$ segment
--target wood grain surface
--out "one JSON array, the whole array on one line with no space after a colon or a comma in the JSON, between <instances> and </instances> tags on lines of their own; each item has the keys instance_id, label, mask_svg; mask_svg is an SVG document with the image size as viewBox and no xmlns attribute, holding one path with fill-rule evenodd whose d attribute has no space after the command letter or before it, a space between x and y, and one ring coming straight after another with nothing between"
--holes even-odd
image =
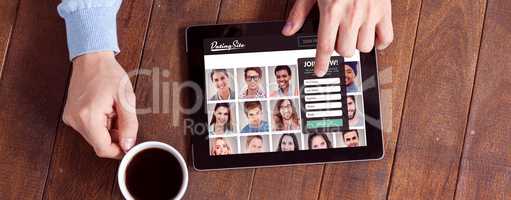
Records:
<instances>
[{"instance_id":1,"label":"wood grain surface","mask_svg":"<svg viewBox=\"0 0 511 200\"><path fill-rule=\"evenodd\" d=\"M69 70L65 38L65 31L64 24L56 12L57 1L20 1L15 24L11 39L0 85L0 174L0 199L38 199L42 197L50 164L56 129L60 116Z\"/></svg>"},{"instance_id":2,"label":"wood grain surface","mask_svg":"<svg viewBox=\"0 0 511 200\"><path fill-rule=\"evenodd\" d=\"M511 124L509 118L511 111L511 65L511 58L508 53L511 48L511 25L511 2L504 0L488 1L488 5L476 74L474 90L470 110L470 115L466 131L465 142L456 194L456 199L511 199L511 192L510 188L511 182Z\"/></svg>"},{"instance_id":3,"label":"wood grain surface","mask_svg":"<svg viewBox=\"0 0 511 200\"><path fill-rule=\"evenodd\" d=\"M0 4L0 79L1 79L7 51L12 31L13 30L16 17L17 9L19 4L19 0L14 0L10 1L1 1Z\"/></svg>"},{"instance_id":4,"label":"wood grain surface","mask_svg":"<svg viewBox=\"0 0 511 200\"><path fill-rule=\"evenodd\" d=\"M394 199L406 197L412 199L452 199L456 188L457 175L470 103L483 23L485 7L485 1L474 1L464 0L446 1L423 1L407 91L391 180L389 198Z\"/></svg>"},{"instance_id":5,"label":"wood grain surface","mask_svg":"<svg viewBox=\"0 0 511 200\"><path fill-rule=\"evenodd\" d=\"M511 59L508 54L511 50L511 2L507 0L393 0L392 4L395 40L389 48L378 53L385 148L385 157L382 161L203 172L196 171L189 165L190 179L186 199L511 199L511 115ZM22 1L0 1L0 199L122 199L116 180L118 161L97 158L92 149L79 135L60 120L66 96L71 67L67 54L64 20L58 16L56 7L61 0ZM121 53L116 57L127 72L140 72L132 78L137 98L137 108L148 108L149 113L139 115L140 128L137 142L158 140L176 147L191 164L190 138L183 122L187 117L180 113L192 94L178 86L188 80L193 70L186 62L184 33L187 26L200 24L235 23L285 19L295 0L125 0L118 15L117 24Z\"/></svg>"}]
</instances>

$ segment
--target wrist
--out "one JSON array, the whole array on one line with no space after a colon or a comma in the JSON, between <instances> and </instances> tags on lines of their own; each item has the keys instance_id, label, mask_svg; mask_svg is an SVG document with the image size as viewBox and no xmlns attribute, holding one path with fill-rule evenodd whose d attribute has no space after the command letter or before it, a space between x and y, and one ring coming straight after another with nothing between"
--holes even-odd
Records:
<instances>
[{"instance_id":1,"label":"wrist","mask_svg":"<svg viewBox=\"0 0 511 200\"><path fill-rule=\"evenodd\" d=\"M97 52L84 54L77 57L73 60L73 74L81 74L81 76L92 77L99 74L110 73L116 70L114 66L118 63L115 58L114 52L110 51L100 51L102 52Z\"/></svg>"},{"instance_id":2,"label":"wrist","mask_svg":"<svg viewBox=\"0 0 511 200\"><path fill-rule=\"evenodd\" d=\"M73 59L73 64L76 65L91 63L97 63L101 61L113 59L115 59L115 55L113 51L101 51L99 52L94 52L81 55Z\"/></svg>"}]
</instances>

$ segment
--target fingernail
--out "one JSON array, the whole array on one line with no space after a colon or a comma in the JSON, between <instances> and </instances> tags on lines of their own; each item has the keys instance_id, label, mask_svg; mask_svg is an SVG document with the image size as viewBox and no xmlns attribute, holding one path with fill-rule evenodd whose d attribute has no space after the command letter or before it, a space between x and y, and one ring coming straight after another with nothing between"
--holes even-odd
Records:
<instances>
[{"instance_id":1,"label":"fingernail","mask_svg":"<svg viewBox=\"0 0 511 200\"><path fill-rule=\"evenodd\" d=\"M132 147L133 147L134 143L135 143L135 139L131 138L126 138L122 140L121 145L122 149L126 152L127 151Z\"/></svg>"},{"instance_id":2,"label":"fingernail","mask_svg":"<svg viewBox=\"0 0 511 200\"><path fill-rule=\"evenodd\" d=\"M286 23L284 27L283 30L285 33L290 33L292 30L293 26L293 22L289 21L287 22Z\"/></svg>"},{"instance_id":3,"label":"fingernail","mask_svg":"<svg viewBox=\"0 0 511 200\"><path fill-rule=\"evenodd\" d=\"M317 77L323 77L326 73L326 71L324 70L317 70L315 73Z\"/></svg>"},{"instance_id":4,"label":"fingernail","mask_svg":"<svg viewBox=\"0 0 511 200\"><path fill-rule=\"evenodd\" d=\"M316 66L314 71L316 76L318 77L322 77L327 73L328 67L329 66L322 68Z\"/></svg>"}]
</instances>

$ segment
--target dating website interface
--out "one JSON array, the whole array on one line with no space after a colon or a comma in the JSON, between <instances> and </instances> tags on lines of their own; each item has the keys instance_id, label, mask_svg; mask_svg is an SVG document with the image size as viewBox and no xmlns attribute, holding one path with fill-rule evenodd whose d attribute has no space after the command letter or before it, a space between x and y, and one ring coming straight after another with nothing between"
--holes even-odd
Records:
<instances>
[{"instance_id":1,"label":"dating website interface","mask_svg":"<svg viewBox=\"0 0 511 200\"><path fill-rule=\"evenodd\" d=\"M210 155L222 155L324 149L331 148L344 148L366 146L366 137L360 59L359 51L349 58L342 58L336 52L332 55L326 75L319 77L314 74L315 36L284 37L280 36L260 36L262 37L214 38L204 40L204 55L208 124L208 132Z\"/></svg>"}]
</instances>

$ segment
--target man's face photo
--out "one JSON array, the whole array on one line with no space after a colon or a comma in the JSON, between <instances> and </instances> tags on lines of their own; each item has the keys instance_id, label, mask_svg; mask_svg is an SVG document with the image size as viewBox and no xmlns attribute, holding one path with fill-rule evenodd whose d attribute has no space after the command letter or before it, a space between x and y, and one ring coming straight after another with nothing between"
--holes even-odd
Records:
<instances>
[{"instance_id":1,"label":"man's face photo","mask_svg":"<svg viewBox=\"0 0 511 200\"><path fill-rule=\"evenodd\" d=\"M250 153L258 153L263 151L263 141L259 138L256 137L251 139L247 146L247 152Z\"/></svg>"},{"instance_id":2,"label":"man's face photo","mask_svg":"<svg viewBox=\"0 0 511 200\"><path fill-rule=\"evenodd\" d=\"M291 76L288 72L287 70L280 70L275 72L276 78L279 88L287 88L289 87L289 83L291 78Z\"/></svg>"},{"instance_id":3,"label":"man's face photo","mask_svg":"<svg viewBox=\"0 0 511 200\"><path fill-rule=\"evenodd\" d=\"M248 70L245 74L245 80L248 88L252 90L256 90L259 86L260 78L261 74L254 70Z\"/></svg>"},{"instance_id":4,"label":"man's face photo","mask_svg":"<svg viewBox=\"0 0 511 200\"><path fill-rule=\"evenodd\" d=\"M291 119L292 113L293 115L293 110L291 102L288 100L284 100L279 106L279 110L281 115L284 120L288 120Z\"/></svg>"},{"instance_id":5,"label":"man's face photo","mask_svg":"<svg viewBox=\"0 0 511 200\"><path fill-rule=\"evenodd\" d=\"M250 109L249 109L246 114L250 125L253 127L258 127L261 122L262 112L260 108L258 107Z\"/></svg>"},{"instance_id":6,"label":"man's face photo","mask_svg":"<svg viewBox=\"0 0 511 200\"><path fill-rule=\"evenodd\" d=\"M355 147L359 146L359 139L356 131L350 131L344 134L344 143L349 147Z\"/></svg>"},{"instance_id":7,"label":"man's face photo","mask_svg":"<svg viewBox=\"0 0 511 200\"><path fill-rule=\"evenodd\" d=\"M212 80L214 84L217 89L217 90L221 90L227 88L229 88L230 85L228 76L225 73L221 72L214 72L212 76Z\"/></svg>"},{"instance_id":8,"label":"man's face photo","mask_svg":"<svg viewBox=\"0 0 511 200\"><path fill-rule=\"evenodd\" d=\"M346 85L351 85L355 81L356 75L354 71L351 67L351 66L346 64L344 65L345 71L345 79Z\"/></svg>"},{"instance_id":9,"label":"man's face photo","mask_svg":"<svg viewBox=\"0 0 511 200\"><path fill-rule=\"evenodd\" d=\"M354 97L353 96L349 96L348 98L347 96L347 105L348 115L348 119L351 120L355 118L356 112L356 105L354 99Z\"/></svg>"}]
</instances>

